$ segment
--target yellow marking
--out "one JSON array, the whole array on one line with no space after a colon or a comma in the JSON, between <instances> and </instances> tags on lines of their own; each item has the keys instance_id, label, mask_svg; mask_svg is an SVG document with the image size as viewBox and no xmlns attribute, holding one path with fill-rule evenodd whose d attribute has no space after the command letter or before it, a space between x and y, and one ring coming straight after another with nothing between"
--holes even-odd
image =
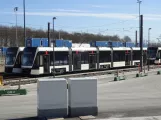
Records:
<instances>
[{"instance_id":1,"label":"yellow marking","mask_svg":"<svg viewBox=\"0 0 161 120\"><path fill-rule=\"evenodd\" d=\"M0 76L0 86L3 86L3 76Z\"/></svg>"}]
</instances>

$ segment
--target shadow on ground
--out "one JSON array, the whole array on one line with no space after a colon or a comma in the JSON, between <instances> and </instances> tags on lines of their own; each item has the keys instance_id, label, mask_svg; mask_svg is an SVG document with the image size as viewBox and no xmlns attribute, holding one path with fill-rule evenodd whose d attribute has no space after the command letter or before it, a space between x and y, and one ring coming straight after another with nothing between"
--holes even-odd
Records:
<instances>
[{"instance_id":1,"label":"shadow on ground","mask_svg":"<svg viewBox=\"0 0 161 120\"><path fill-rule=\"evenodd\" d=\"M7 119L10 120L48 120L46 118L42 118L34 117L26 117L28 118L24 118L12 119Z\"/></svg>"}]
</instances>

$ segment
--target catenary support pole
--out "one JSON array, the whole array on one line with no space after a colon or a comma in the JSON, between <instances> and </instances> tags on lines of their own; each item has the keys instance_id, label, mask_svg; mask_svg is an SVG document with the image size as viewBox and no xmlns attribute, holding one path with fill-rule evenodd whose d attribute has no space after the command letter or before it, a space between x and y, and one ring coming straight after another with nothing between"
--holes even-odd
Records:
<instances>
[{"instance_id":1,"label":"catenary support pole","mask_svg":"<svg viewBox=\"0 0 161 120\"><path fill-rule=\"evenodd\" d=\"M140 15L140 70L142 73L143 61L143 15Z\"/></svg>"},{"instance_id":2,"label":"catenary support pole","mask_svg":"<svg viewBox=\"0 0 161 120\"><path fill-rule=\"evenodd\" d=\"M135 47L138 47L137 36L137 30L135 33L136 39L135 43Z\"/></svg>"},{"instance_id":3,"label":"catenary support pole","mask_svg":"<svg viewBox=\"0 0 161 120\"><path fill-rule=\"evenodd\" d=\"M53 17L53 77L55 77L55 64L54 66L55 60L55 53L54 49L55 45L55 41L54 28L54 22L56 18L57 17Z\"/></svg>"},{"instance_id":4,"label":"catenary support pole","mask_svg":"<svg viewBox=\"0 0 161 120\"><path fill-rule=\"evenodd\" d=\"M51 47L50 34L50 23L48 21L48 47Z\"/></svg>"}]
</instances>

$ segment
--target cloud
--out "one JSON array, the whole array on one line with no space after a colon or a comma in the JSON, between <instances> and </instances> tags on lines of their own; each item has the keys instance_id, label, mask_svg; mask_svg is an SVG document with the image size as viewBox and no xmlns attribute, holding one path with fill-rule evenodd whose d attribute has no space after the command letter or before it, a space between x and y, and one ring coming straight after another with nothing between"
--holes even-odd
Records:
<instances>
[{"instance_id":1,"label":"cloud","mask_svg":"<svg viewBox=\"0 0 161 120\"><path fill-rule=\"evenodd\" d=\"M53 11L58 12L73 12L77 13L84 12L91 12L86 10L70 9L27 9L25 10L29 12L30 11L40 11L51 12L55 12ZM19 9L22 10L23 12L23 9Z\"/></svg>"},{"instance_id":2,"label":"cloud","mask_svg":"<svg viewBox=\"0 0 161 120\"><path fill-rule=\"evenodd\" d=\"M77 17L90 17L105 18L109 18L124 19L131 19L136 18L136 15L135 14L131 14L115 13L98 13L82 12L77 13L75 12L26 12L26 15L35 16L69 16L74 17L72 16ZM22 12L18 12L19 15L21 15L24 13Z\"/></svg>"},{"instance_id":3,"label":"cloud","mask_svg":"<svg viewBox=\"0 0 161 120\"><path fill-rule=\"evenodd\" d=\"M80 10L71 10L59 9L55 9L58 11L49 12L45 11L47 12L42 11L44 12L37 11L39 12L31 12L33 11L26 12L26 15L31 16L52 16L50 17L57 16L57 17L60 16L66 17L64 16L71 17L88 17L103 18L116 19L131 20L137 20L138 18L138 14L134 14L122 13L99 13L89 12L83 11L83 12ZM147 20L161 20L161 14L144 14L144 18L142 19ZM12 12L6 12L4 13L11 14L15 14ZM23 12L18 12L19 15L23 15Z\"/></svg>"},{"instance_id":4,"label":"cloud","mask_svg":"<svg viewBox=\"0 0 161 120\"><path fill-rule=\"evenodd\" d=\"M161 14L144 14L143 20L161 20Z\"/></svg>"},{"instance_id":5,"label":"cloud","mask_svg":"<svg viewBox=\"0 0 161 120\"><path fill-rule=\"evenodd\" d=\"M112 7L112 6L100 5L91 5L91 7L98 8L103 8Z\"/></svg>"},{"instance_id":6,"label":"cloud","mask_svg":"<svg viewBox=\"0 0 161 120\"><path fill-rule=\"evenodd\" d=\"M59 12L79 12L77 13L84 12L88 12L90 11L80 10L67 9L51 9Z\"/></svg>"},{"instance_id":7,"label":"cloud","mask_svg":"<svg viewBox=\"0 0 161 120\"><path fill-rule=\"evenodd\" d=\"M135 8L135 6L133 5L127 5L129 6L125 5L121 5L117 4L118 5L114 4L116 5L110 4L106 5L102 4L97 4L95 5L90 5L90 7L97 8L102 8L103 10L103 8L116 9L121 8L119 7L124 8L124 7L127 8L133 8L131 7Z\"/></svg>"}]
</instances>

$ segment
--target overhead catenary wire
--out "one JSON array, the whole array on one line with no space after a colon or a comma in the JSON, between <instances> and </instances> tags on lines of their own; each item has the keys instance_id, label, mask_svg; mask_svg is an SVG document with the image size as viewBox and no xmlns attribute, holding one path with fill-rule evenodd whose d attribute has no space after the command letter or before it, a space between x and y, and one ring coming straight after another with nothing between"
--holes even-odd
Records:
<instances>
[{"instance_id":1,"label":"overhead catenary wire","mask_svg":"<svg viewBox=\"0 0 161 120\"><path fill-rule=\"evenodd\" d=\"M137 16L134 18L126 20L123 20L116 22L106 24L94 26L86 27L88 26L84 27L86 26L82 27L73 27L76 29L80 29L80 28L84 29L89 28L85 31L89 31L90 34L91 33L92 33L94 32L90 32L90 31L95 31L95 33L99 34L97 33L103 33L107 31L114 31L118 33L119 32L126 32L124 33L132 31L133 29L137 29L140 27L127 27L113 28L109 28L101 30L100 29L98 30L93 30L92 28L102 27L103 26L108 25L109 26L115 24L115 25L118 24L124 23L129 21L132 20L136 19L139 17ZM39 25L29 24L25 24L28 26L32 26L33 29L33 26L36 26L41 28L36 28L39 29L45 30L42 28L41 27L46 27L46 25ZM71 27L71 28L74 26L68 26L56 25L55 27L58 29L62 27L66 28ZM6 22L0 22L0 23L11 24L9 25L13 25L16 23ZM79 31L74 31L73 29L73 32L77 32ZM19 25L23 25L21 24L19 23Z\"/></svg>"},{"instance_id":2,"label":"overhead catenary wire","mask_svg":"<svg viewBox=\"0 0 161 120\"><path fill-rule=\"evenodd\" d=\"M108 25L109 26L115 24L119 24L127 22L131 20L137 19L139 17L137 16L134 18L133 18L126 20L122 20L117 22L109 23L101 25L93 26L89 26L77 27L73 27L73 25L69 26L61 25L56 25L57 29L59 27L68 28L81 29L86 29L86 28L90 29L104 26ZM25 25L32 26L45 27L46 27L46 24L42 25L38 25L37 23L37 25L31 24L27 24ZM1 23L12 24L16 24L13 22L0 22ZM21 25L23 25L23 23L20 23L18 20L18 24ZM51 23L51 25L52 25L52 24Z\"/></svg>"}]
</instances>

